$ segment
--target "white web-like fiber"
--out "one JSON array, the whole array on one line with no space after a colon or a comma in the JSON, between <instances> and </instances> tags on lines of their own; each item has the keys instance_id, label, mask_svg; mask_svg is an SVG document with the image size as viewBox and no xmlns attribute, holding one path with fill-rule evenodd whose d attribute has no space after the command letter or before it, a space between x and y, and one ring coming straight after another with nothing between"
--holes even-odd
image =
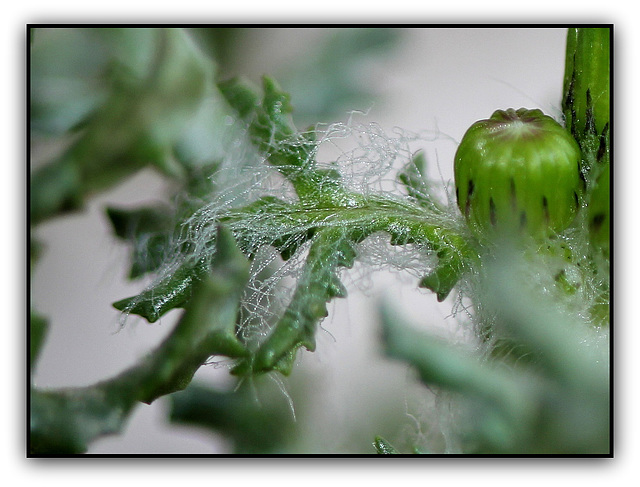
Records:
<instances>
[{"instance_id":1,"label":"white web-like fiber","mask_svg":"<svg viewBox=\"0 0 640 487\"><path fill-rule=\"evenodd\" d=\"M267 334L289 301L306 258L311 241L305 241L287 261L283 261L278 252L266 243L286 234L287 244L298 246L311 225L299 224L283 228L281 219L269 218L269 214L281 214L281 202L296 203L298 198L291 184L263 157L237 141L226 144L228 151L218 171L211 176L218 186L217 193L185 222L176 246L175 262L183 262L186 258L194 262L213 257L218 223L224 220L234 233L247 236L248 241L242 243L253 255L249 281L242 301L240 332L244 339L258 341ZM349 191L366 196L377 194L394 197L406 196L406 191L397 179L397 174L411 159L422 143L431 143L443 140L450 143L451 139L437 132L414 134L395 128L393 134L387 134L379 124L356 121L363 115L353 112L346 121L327 125L320 125L315 128L317 146L310 156L316 159L316 168L337 171L341 177L340 184ZM392 269L410 276L417 282L437 261L418 245L390 246L388 235L374 235L358 245L358 262L365 263L370 270ZM273 203L263 202L262 211L234 219L228 219L235 211L264 197L278 198ZM303 134L297 134L285 142L289 148L308 143ZM440 188L440 197L445 200L450 199L440 182L432 185L434 189ZM449 204L450 215L442 218L458 219L454 206ZM340 225L339 220L320 221L320 226ZM236 133L237 140L243 140L245 132ZM365 282L365 275L357 279Z\"/></svg>"}]
</instances>

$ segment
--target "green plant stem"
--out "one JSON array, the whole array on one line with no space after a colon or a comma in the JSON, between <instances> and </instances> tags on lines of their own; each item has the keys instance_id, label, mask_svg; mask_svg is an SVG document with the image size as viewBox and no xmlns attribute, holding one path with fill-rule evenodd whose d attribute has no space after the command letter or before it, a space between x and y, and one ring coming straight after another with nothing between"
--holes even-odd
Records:
<instances>
[{"instance_id":1,"label":"green plant stem","mask_svg":"<svg viewBox=\"0 0 640 487\"><path fill-rule=\"evenodd\" d=\"M610 55L612 30L608 28L569 28L567 38L564 83L564 93L563 106L567 127L579 143L584 143L586 136L594 134L599 135L604 133L607 126L610 122Z\"/></svg>"},{"instance_id":2,"label":"green plant stem","mask_svg":"<svg viewBox=\"0 0 640 487\"><path fill-rule=\"evenodd\" d=\"M584 200L587 204L586 216L589 229L589 237L598 268L609 274L609 264L611 228L610 206L612 185L611 172L611 139L612 135L611 110L611 49L613 37L613 27L605 28L570 28L567 35L566 58L563 92L563 107L567 128L579 144L582 152L581 172L586 188ZM609 293L607 284L604 294Z\"/></svg>"}]
</instances>

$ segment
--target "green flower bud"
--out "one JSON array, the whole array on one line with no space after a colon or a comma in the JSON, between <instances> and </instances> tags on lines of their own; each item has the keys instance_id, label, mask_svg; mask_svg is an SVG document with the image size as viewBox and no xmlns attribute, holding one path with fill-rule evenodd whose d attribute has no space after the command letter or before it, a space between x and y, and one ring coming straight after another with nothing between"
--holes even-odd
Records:
<instances>
[{"instance_id":1,"label":"green flower bud","mask_svg":"<svg viewBox=\"0 0 640 487\"><path fill-rule=\"evenodd\" d=\"M485 236L493 234L542 236L562 231L572 222L580 205L580 190L582 186L579 169L581 155L578 145L567 131L553 119L536 109L521 109L496 110L490 118L474 123L465 134L455 155L454 172L458 205L469 224L478 234Z\"/></svg>"}]
</instances>

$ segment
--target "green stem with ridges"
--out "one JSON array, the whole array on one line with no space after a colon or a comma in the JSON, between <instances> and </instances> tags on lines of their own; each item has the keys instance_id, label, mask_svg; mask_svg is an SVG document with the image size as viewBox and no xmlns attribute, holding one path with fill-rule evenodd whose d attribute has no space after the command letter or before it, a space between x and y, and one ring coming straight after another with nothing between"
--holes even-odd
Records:
<instances>
[{"instance_id":1,"label":"green stem with ridges","mask_svg":"<svg viewBox=\"0 0 640 487\"><path fill-rule=\"evenodd\" d=\"M583 159L582 173L587 185L586 201L588 206L588 222L591 242L594 249L608 260L610 241L610 197L611 181L610 177L611 139L611 60L610 56L613 28L570 28L567 36L563 107L567 128L578 142L582 151Z\"/></svg>"},{"instance_id":2,"label":"green stem with ridges","mask_svg":"<svg viewBox=\"0 0 640 487\"><path fill-rule=\"evenodd\" d=\"M564 83L564 93L563 106L567 127L579 143L584 142L586 135L602 135L610 121L610 54L612 30L608 28L569 28L567 38Z\"/></svg>"}]
</instances>

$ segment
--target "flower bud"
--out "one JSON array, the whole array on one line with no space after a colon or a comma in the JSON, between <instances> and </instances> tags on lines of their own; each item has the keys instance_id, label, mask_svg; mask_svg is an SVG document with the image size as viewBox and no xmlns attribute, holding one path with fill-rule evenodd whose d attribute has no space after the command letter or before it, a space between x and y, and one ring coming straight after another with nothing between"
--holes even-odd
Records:
<instances>
[{"instance_id":1,"label":"flower bud","mask_svg":"<svg viewBox=\"0 0 640 487\"><path fill-rule=\"evenodd\" d=\"M557 122L537 109L521 109L496 110L489 119L479 121L473 124L464 135L455 155L454 172L458 206L472 228L481 235L517 235L526 234L534 236L548 235L562 231L571 223L580 206L580 193L582 185L579 169L581 155L578 145L567 131Z\"/></svg>"}]
</instances>

